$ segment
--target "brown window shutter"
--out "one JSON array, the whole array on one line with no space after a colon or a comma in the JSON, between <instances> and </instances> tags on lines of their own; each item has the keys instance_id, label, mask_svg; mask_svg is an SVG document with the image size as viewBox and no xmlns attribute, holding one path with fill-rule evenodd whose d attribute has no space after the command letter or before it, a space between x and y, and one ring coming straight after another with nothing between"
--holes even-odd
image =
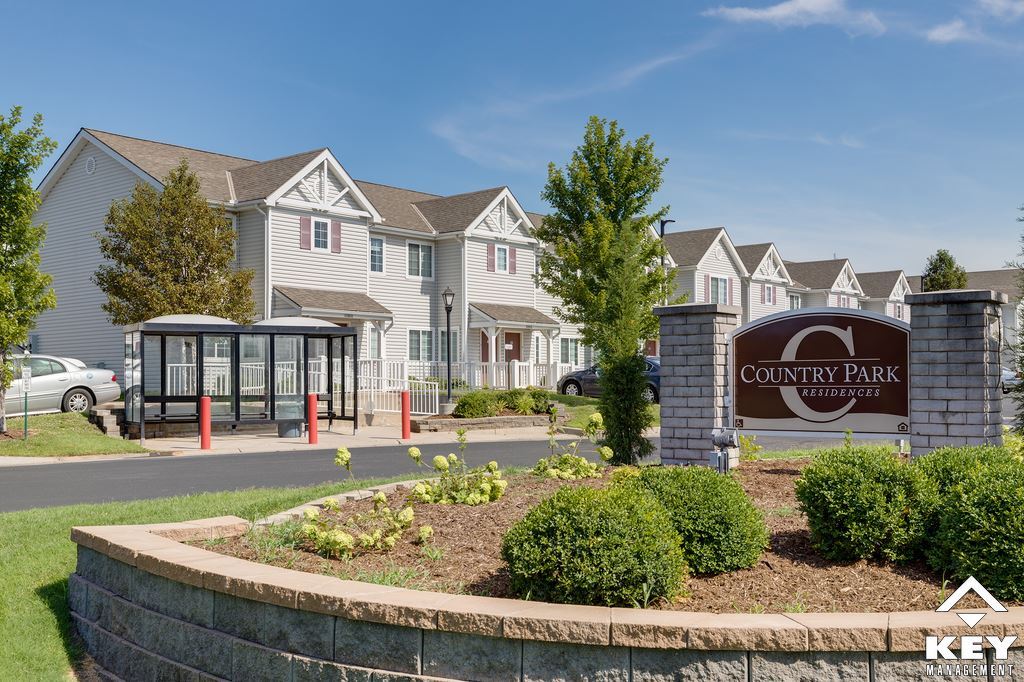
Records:
<instances>
[{"instance_id":1,"label":"brown window shutter","mask_svg":"<svg viewBox=\"0 0 1024 682\"><path fill-rule=\"evenodd\" d=\"M311 250L311 218L307 216L300 218L300 240L299 247L303 250Z\"/></svg>"},{"instance_id":2,"label":"brown window shutter","mask_svg":"<svg viewBox=\"0 0 1024 682\"><path fill-rule=\"evenodd\" d=\"M495 272L495 244L491 243L487 243L487 272Z\"/></svg>"},{"instance_id":3,"label":"brown window shutter","mask_svg":"<svg viewBox=\"0 0 1024 682\"><path fill-rule=\"evenodd\" d=\"M711 290L711 278L710 274L705 274L704 279L704 302L706 303L710 302Z\"/></svg>"},{"instance_id":4,"label":"brown window shutter","mask_svg":"<svg viewBox=\"0 0 1024 682\"><path fill-rule=\"evenodd\" d=\"M341 253L341 223L338 221L331 221L331 253Z\"/></svg>"},{"instance_id":5,"label":"brown window shutter","mask_svg":"<svg viewBox=\"0 0 1024 682\"><path fill-rule=\"evenodd\" d=\"M509 268L509 274L516 274L516 247L509 247L508 251L509 257L508 270Z\"/></svg>"}]
</instances>

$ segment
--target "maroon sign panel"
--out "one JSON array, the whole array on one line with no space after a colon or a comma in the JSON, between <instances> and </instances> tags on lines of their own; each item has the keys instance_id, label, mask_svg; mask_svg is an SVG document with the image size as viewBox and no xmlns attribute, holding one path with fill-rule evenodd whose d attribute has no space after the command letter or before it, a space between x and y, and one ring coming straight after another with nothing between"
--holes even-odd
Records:
<instances>
[{"instance_id":1,"label":"maroon sign panel","mask_svg":"<svg viewBox=\"0 0 1024 682\"><path fill-rule=\"evenodd\" d=\"M858 310L811 309L774 315L741 327L733 334L730 348L731 370L732 421L734 428L753 431L840 432L849 429L858 434L906 435L909 431L909 326L889 317Z\"/></svg>"}]
</instances>

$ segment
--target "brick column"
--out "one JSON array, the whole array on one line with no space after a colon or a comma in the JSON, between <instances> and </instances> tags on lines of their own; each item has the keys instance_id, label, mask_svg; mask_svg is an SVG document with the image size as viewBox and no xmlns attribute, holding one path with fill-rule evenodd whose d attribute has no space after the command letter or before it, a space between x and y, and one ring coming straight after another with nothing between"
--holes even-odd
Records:
<instances>
[{"instance_id":1,"label":"brick column","mask_svg":"<svg viewBox=\"0 0 1024 682\"><path fill-rule=\"evenodd\" d=\"M910 383L911 391L911 451L913 456L925 454L935 447L991 444L1002 445L1002 408L1000 346L1002 326L1000 306L1007 302L1007 295L989 290L965 290L912 294L904 299L910 307L911 319Z\"/></svg>"},{"instance_id":2,"label":"brick column","mask_svg":"<svg viewBox=\"0 0 1024 682\"><path fill-rule=\"evenodd\" d=\"M728 383L728 348L725 335L739 326L742 309L737 306L713 304L685 304L655 308L654 314L660 317L660 344L661 354L660 403L661 425L660 430L661 460L663 464L708 465L712 429L729 425L726 398Z\"/></svg>"}]
</instances>

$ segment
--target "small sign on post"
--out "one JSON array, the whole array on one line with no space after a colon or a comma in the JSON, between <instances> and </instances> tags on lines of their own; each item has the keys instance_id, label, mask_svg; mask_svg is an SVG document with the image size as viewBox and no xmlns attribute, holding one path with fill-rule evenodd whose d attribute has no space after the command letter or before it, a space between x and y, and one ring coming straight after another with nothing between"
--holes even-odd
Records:
<instances>
[{"instance_id":1,"label":"small sign on post","mask_svg":"<svg viewBox=\"0 0 1024 682\"><path fill-rule=\"evenodd\" d=\"M28 397L31 386L31 368L27 363L28 358L26 357L26 362L22 366L22 387L21 387L23 399L23 440L27 440L28 436Z\"/></svg>"}]
</instances>

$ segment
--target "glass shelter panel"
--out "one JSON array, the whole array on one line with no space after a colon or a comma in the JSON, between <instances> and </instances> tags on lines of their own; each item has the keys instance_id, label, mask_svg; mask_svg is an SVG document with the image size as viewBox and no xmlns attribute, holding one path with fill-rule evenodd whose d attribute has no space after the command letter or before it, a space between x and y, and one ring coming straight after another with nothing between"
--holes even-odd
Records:
<instances>
[{"instance_id":1,"label":"glass shelter panel","mask_svg":"<svg viewBox=\"0 0 1024 682\"><path fill-rule=\"evenodd\" d=\"M207 335L202 337L203 343L203 394L211 397L211 419L234 419L234 385L233 376L234 336L225 336Z\"/></svg>"},{"instance_id":2,"label":"glass shelter panel","mask_svg":"<svg viewBox=\"0 0 1024 682\"><path fill-rule=\"evenodd\" d=\"M328 338L308 338L308 352L307 393L315 393L319 396L326 396L328 392Z\"/></svg>"},{"instance_id":3,"label":"glass shelter panel","mask_svg":"<svg viewBox=\"0 0 1024 682\"><path fill-rule=\"evenodd\" d=\"M276 335L274 343L274 379L275 419L303 418L304 414L303 358L304 352L304 337L297 335Z\"/></svg>"},{"instance_id":4,"label":"glass shelter panel","mask_svg":"<svg viewBox=\"0 0 1024 682\"><path fill-rule=\"evenodd\" d=\"M125 405L125 415L128 422L136 422L140 421L141 391L141 350L142 336L141 332L125 333L125 360L124 375Z\"/></svg>"},{"instance_id":5,"label":"glass shelter panel","mask_svg":"<svg viewBox=\"0 0 1024 682\"><path fill-rule=\"evenodd\" d=\"M270 419L269 387L270 385L269 344L269 334L241 334L239 345L239 382L241 419Z\"/></svg>"}]
</instances>

